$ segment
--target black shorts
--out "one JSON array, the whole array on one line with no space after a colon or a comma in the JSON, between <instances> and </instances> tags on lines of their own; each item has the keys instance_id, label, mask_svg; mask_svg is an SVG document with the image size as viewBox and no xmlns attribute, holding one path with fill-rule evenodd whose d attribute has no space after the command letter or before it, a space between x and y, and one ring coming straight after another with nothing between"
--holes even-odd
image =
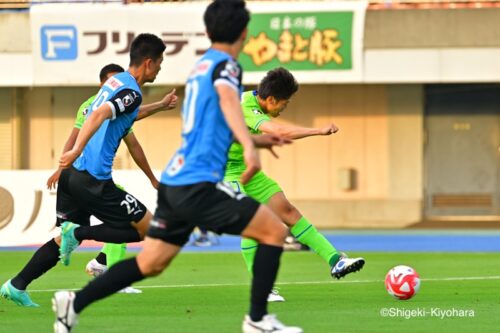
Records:
<instances>
[{"instance_id":1,"label":"black shorts","mask_svg":"<svg viewBox=\"0 0 500 333\"><path fill-rule=\"evenodd\" d=\"M259 208L260 203L242 193L235 192L229 185L222 183L211 183L206 182L198 184L185 186L168 186L161 184L158 193L158 206L148 232L149 237L160 239L168 243L183 246L188 240L191 233L196 226L207 229L219 234L224 233L238 235L245 229Z\"/></svg>"},{"instance_id":2,"label":"black shorts","mask_svg":"<svg viewBox=\"0 0 500 333\"><path fill-rule=\"evenodd\" d=\"M99 180L94 177L85 171L79 171L72 167L62 171L58 182L56 210L57 210L57 226L67 221L82 225L90 225L90 216L92 215L104 223L109 224L114 227L121 228L131 228L131 221L136 222L141 220L147 212L147 208L138 200L132 195L117 187L113 180Z\"/></svg>"}]
</instances>

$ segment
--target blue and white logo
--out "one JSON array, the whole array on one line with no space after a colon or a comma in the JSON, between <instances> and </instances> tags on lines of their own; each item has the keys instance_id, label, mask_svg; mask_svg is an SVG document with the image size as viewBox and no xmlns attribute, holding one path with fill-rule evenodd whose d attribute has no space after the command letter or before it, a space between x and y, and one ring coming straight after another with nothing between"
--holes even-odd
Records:
<instances>
[{"instance_id":1,"label":"blue and white logo","mask_svg":"<svg viewBox=\"0 0 500 333\"><path fill-rule=\"evenodd\" d=\"M49 61L63 61L74 60L77 58L78 54L77 31L75 26L71 25L46 25L41 27L40 34L41 32L41 53L43 59Z\"/></svg>"}]
</instances>

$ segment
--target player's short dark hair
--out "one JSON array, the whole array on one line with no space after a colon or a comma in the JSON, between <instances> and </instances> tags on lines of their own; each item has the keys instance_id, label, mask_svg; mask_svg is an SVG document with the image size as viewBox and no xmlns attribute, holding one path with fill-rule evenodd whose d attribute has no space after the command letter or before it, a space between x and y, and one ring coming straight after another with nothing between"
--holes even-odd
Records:
<instances>
[{"instance_id":1,"label":"player's short dark hair","mask_svg":"<svg viewBox=\"0 0 500 333\"><path fill-rule=\"evenodd\" d=\"M297 91L299 86L293 75L286 69L282 67L281 67L268 71L265 77L261 81L258 86L257 91L258 96L264 99L271 96L279 100L289 99Z\"/></svg>"},{"instance_id":2,"label":"player's short dark hair","mask_svg":"<svg viewBox=\"0 0 500 333\"><path fill-rule=\"evenodd\" d=\"M106 81L107 77L110 73L120 73L125 71L124 68L117 64L115 64L111 63L103 67L100 72L99 75L100 82L102 82Z\"/></svg>"},{"instance_id":3,"label":"player's short dark hair","mask_svg":"<svg viewBox=\"0 0 500 333\"><path fill-rule=\"evenodd\" d=\"M130 66L140 66L145 59L149 58L155 61L156 60L161 57L166 48L165 43L160 38L153 34L146 33L142 33L137 36L132 42L130 50Z\"/></svg>"},{"instance_id":4,"label":"player's short dark hair","mask_svg":"<svg viewBox=\"0 0 500 333\"><path fill-rule=\"evenodd\" d=\"M208 36L212 42L218 42L231 44L238 40L238 39L248 24L250 17L249 11L246 9L244 0L214 0L207 8L204 14L204 21Z\"/></svg>"}]
</instances>

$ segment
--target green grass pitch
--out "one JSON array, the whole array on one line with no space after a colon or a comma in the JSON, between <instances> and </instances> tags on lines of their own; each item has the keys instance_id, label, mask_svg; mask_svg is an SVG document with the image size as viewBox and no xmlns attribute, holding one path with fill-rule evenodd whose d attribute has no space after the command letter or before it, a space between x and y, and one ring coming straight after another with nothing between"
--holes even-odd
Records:
<instances>
[{"instance_id":1,"label":"green grass pitch","mask_svg":"<svg viewBox=\"0 0 500 333\"><path fill-rule=\"evenodd\" d=\"M500 255L493 253L351 253L351 256L363 255L367 261L364 269L339 281L331 279L328 268L320 258L309 252L293 252L284 254L277 286L287 302L270 304L269 309L287 324L301 326L306 333L353 332L498 332L500 328ZM87 308L74 332L122 333L126 332L231 333L240 332L242 319L248 308L249 280L239 253L182 253L161 276L140 282L135 286L143 289L143 295L114 295ZM52 332L53 315L50 300L55 289L81 288L89 279L84 272L84 266L94 253L79 252L74 255L70 267L58 266L30 286L31 296L42 307L35 309L21 308L6 300L0 299L0 333L15 333ZM421 291L410 301L395 300L385 292L383 280L387 271L397 264L410 265L418 271L422 279ZM31 256L32 252L0 252L0 283L14 275ZM393 315L383 316L382 311L392 311Z\"/></svg>"}]
</instances>

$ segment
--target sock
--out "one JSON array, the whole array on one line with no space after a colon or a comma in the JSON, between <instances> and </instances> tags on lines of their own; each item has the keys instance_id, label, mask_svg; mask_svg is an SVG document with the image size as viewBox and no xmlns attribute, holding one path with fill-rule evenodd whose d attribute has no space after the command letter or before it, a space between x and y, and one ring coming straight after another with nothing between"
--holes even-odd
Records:
<instances>
[{"instance_id":1,"label":"sock","mask_svg":"<svg viewBox=\"0 0 500 333\"><path fill-rule=\"evenodd\" d=\"M338 252L333 246L305 217L301 217L297 223L290 229L294 237L300 242L308 246L331 266L332 266L339 260L340 256Z\"/></svg>"},{"instance_id":2,"label":"sock","mask_svg":"<svg viewBox=\"0 0 500 333\"><path fill-rule=\"evenodd\" d=\"M259 243L255 240L246 238L242 238L241 241L241 252L244 260L247 267L247 270L252 274L255 255Z\"/></svg>"},{"instance_id":3,"label":"sock","mask_svg":"<svg viewBox=\"0 0 500 333\"><path fill-rule=\"evenodd\" d=\"M31 282L39 277L56 265L59 260L59 247L53 238L36 251L32 257L16 277L11 280L11 284L16 288L24 291Z\"/></svg>"},{"instance_id":4,"label":"sock","mask_svg":"<svg viewBox=\"0 0 500 333\"><path fill-rule=\"evenodd\" d=\"M259 244L255 254L255 259L253 267L253 276L251 292L251 297L250 318L254 321L260 321L263 316L267 314L267 298L273 286L276 279L280 261L280 257L283 251L283 247L261 244Z\"/></svg>"},{"instance_id":5,"label":"sock","mask_svg":"<svg viewBox=\"0 0 500 333\"><path fill-rule=\"evenodd\" d=\"M106 247L109 243L106 243L103 247L99 253L95 258L98 263L102 265L107 265L107 256L105 251Z\"/></svg>"},{"instance_id":6,"label":"sock","mask_svg":"<svg viewBox=\"0 0 500 333\"><path fill-rule=\"evenodd\" d=\"M136 258L131 258L118 263L111 268L104 274L92 280L81 290L77 292L74 302L74 309L76 313L80 313L87 306L96 301L104 298L132 284L145 278L139 269Z\"/></svg>"},{"instance_id":7,"label":"sock","mask_svg":"<svg viewBox=\"0 0 500 333\"><path fill-rule=\"evenodd\" d=\"M106 243L103 248L102 250L106 255L107 264L108 268L121 261L125 258L126 250L126 243L119 244L107 243Z\"/></svg>"},{"instance_id":8,"label":"sock","mask_svg":"<svg viewBox=\"0 0 500 333\"><path fill-rule=\"evenodd\" d=\"M103 224L95 226L83 226L79 227L74 230L74 235L77 240L81 242L83 240L93 240L118 244L121 243L137 242L141 240L139 233L134 228L122 229L109 227Z\"/></svg>"}]
</instances>

